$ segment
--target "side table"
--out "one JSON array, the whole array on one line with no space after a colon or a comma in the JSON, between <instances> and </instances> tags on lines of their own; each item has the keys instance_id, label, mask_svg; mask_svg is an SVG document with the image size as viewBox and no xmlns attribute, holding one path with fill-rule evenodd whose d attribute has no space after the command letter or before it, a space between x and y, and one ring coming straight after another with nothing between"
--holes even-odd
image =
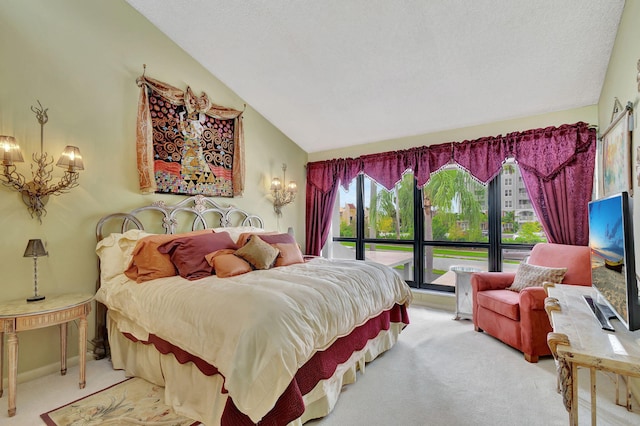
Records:
<instances>
[{"instance_id":1,"label":"side table","mask_svg":"<svg viewBox=\"0 0 640 426\"><path fill-rule=\"evenodd\" d=\"M481 272L481 269L467 266L454 265L450 267L450 271L455 272L456 276L455 285L456 305L455 320L466 319L472 319L473 309L472 301L471 274L475 272Z\"/></svg>"},{"instance_id":2,"label":"side table","mask_svg":"<svg viewBox=\"0 0 640 426\"><path fill-rule=\"evenodd\" d=\"M4 333L7 333L8 371L8 417L14 416L16 412L16 402L18 355L18 332L28 330L38 329L55 325L60 325L60 337L61 375L66 375L67 323L79 318L79 385L81 389L85 387L87 331L87 316L90 312L93 295L87 294L66 294L62 295L47 296L45 300L34 302L28 302L24 299L16 300L0 304L0 398L3 392L2 386L3 356L4 352L3 343Z\"/></svg>"},{"instance_id":3,"label":"side table","mask_svg":"<svg viewBox=\"0 0 640 426\"><path fill-rule=\"evenodd\" d=\"M628 412L632 410L631 404L633 397L628 377L640 377L640 345L638 345L639 333L630 331L618 320L611 321L616 332L609 332L602 329L600 324L584 300L583 296L594 296L594 289L586 286L548 283L544 286L548 296L545 300L545 309L550 319L553 331L548 334L547 341L555 360L558 374L558 390L562 396L565 407L569 413L569 425L578 425L578 367L590 368L591 394L591 424L596 425L596 370L606 371L617 375L616 392L616 404L626 406ZM619 393L620 376L627 378L626 402L622 405Z\"/></svg>"}]
</instances>

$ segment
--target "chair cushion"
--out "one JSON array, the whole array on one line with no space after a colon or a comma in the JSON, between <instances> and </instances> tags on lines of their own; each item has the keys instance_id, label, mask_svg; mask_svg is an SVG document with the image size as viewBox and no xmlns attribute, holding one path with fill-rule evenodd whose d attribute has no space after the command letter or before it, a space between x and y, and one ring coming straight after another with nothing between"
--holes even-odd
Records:
<instances>
[{"instance_id":1,"label":"chair cushion","mask_svg":"<svg viewBox=\"0 0 640 426\"><path fill-rule=\"evenodd\" d=\"M477 304L480 306L516 321L520 321L519 293L507 290L487 290L477 293Z\"/></svg>"}]
</instances>

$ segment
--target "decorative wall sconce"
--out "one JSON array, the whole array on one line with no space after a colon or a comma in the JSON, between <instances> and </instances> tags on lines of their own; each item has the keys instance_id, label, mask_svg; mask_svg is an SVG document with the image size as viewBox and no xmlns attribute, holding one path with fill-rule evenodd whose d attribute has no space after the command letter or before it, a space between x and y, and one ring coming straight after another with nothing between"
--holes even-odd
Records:
<instances>
[{"instance_id":1,"label":"decorative wall sconce","mask_svg":"<svg viewBox=\"0 0 640 426\"><path fill-rule=\"evenodd\" d=\"M5 186L10 187L21 193L23 201L27 206L32 218L34 214L42 223L42 216L46 214L45 206L50 195L59 195L78 185L79 170L84 170L82 157L78 148L74 146L66 146L56 165L66 169L63 176L57 184L49 185L52 179L53 161L44 150L44 125L48 122L47 110L38 102L39 108L31 107L40 125L40 153L32 153L32 159L35 164L31 165L32 175L32 180L27 182L24 176L16 171L15 163L24 161L19 147L14 137L10 136L0 136L0 155L2 155L2 163L3 169L0 179Z\"/></svg>"},{"instance_id":2,"label":"decorative wall sconce","mask_svg":"<svg viewBox=\"0 0 640 426\"><path fill-rule=\"evenodd\" d=\"M273 177L271 184L271 190L273 198L274 210L279 217L282 213L280 208L292 202L293 202L297 193L297 185L295 181L290 181L285 188L282 183L286 182L286 164L282 164L283 176L282 182L278 177Z\"/></svg>"},{"instance_id":3,"label":"decorative wall sconce","mask_svg":"<svg viewBox=\"0 0 640 426\"><path fill-rule=\"evenodd\" d=\"M38 257L48 256L48 255L41 240L39 239L30 239L24 253L23 257L32 257L34 264L34 295L26 299L28 303L45 299L45 296L38 294L37 267L37 261Z\"/></svg>"}]
</instances>

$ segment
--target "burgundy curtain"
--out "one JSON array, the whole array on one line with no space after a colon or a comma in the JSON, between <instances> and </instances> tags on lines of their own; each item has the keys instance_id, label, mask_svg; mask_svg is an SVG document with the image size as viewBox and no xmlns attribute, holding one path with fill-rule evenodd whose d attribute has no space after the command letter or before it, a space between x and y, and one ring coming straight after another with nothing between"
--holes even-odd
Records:
<instances>
[{"instance_id":1,"label":"burgundy curtain","mask_svg":"<svg viewBox=\"0 0 640 426\"><path fill-rule=\"evenodd\" d=\"M308 163L307 168L306 201L306 254L319 255L328 237L332 213L340 182L344 182L344 186L348 190L348 185L363 168L361 159L340 159L323 162Z\"/></svg>"},{"instance_id":2,"label":"burgundy curtain","mask_svg":"<svg viewBox=\"0 0 640 426\"><path fill-rule=\"evenodd\" d=\"M500 173L504 160L513 156L520 166L521 173L535 211L539 218L550 242L581 245L588 244L587 205L591 197L595 159L595 130L581 122L573 125L566 125L478 139L473 141L453 142L358 157L309 163L307 167L306 254L318 255L328 236L333 206L340 182L346 187L359 173L364 173L387 189L392 189L402 178L402 174L409 169L413 170L418 186L422 186L428 182L430 175L451 162L455 162L479 181L486 184Z\"/></svg>"},{"instance_id":3,"label":"burgundy curtain","mask_svg":"<svg viewBox=\"0 0 640 426\"><path fill-rule=\"evenodd\" d=\"M559 128L540 129L524 133L515 148L514 157L519 164L522 177L534 209L543 227L549 241L553 243L577 245L588 245L588 203L591 199L595 164L596 138L596 130L585 125L573 126L564 125Z\"/></svg>"}]
</instances>

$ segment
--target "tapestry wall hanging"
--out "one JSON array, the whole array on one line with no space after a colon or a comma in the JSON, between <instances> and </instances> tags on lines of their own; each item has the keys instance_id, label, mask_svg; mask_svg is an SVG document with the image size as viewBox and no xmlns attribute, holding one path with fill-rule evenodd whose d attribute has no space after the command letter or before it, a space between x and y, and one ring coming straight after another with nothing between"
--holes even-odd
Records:
<instances>
[{"instance_id":1,"label":"tapestry wall hanging","mask_svg":"<svg viewBox=\"0 0 640 426\"><path fill-rule=\"evenodd\" d=\"M140 90L138 110L136 143L140 190L144 193L161 193L231 197L242 195L244 187L244 167L242 111L214 105L205 93L196 97L189 87L184 91L143 75L136 80Z\"/></svg>"}]
</instances>

